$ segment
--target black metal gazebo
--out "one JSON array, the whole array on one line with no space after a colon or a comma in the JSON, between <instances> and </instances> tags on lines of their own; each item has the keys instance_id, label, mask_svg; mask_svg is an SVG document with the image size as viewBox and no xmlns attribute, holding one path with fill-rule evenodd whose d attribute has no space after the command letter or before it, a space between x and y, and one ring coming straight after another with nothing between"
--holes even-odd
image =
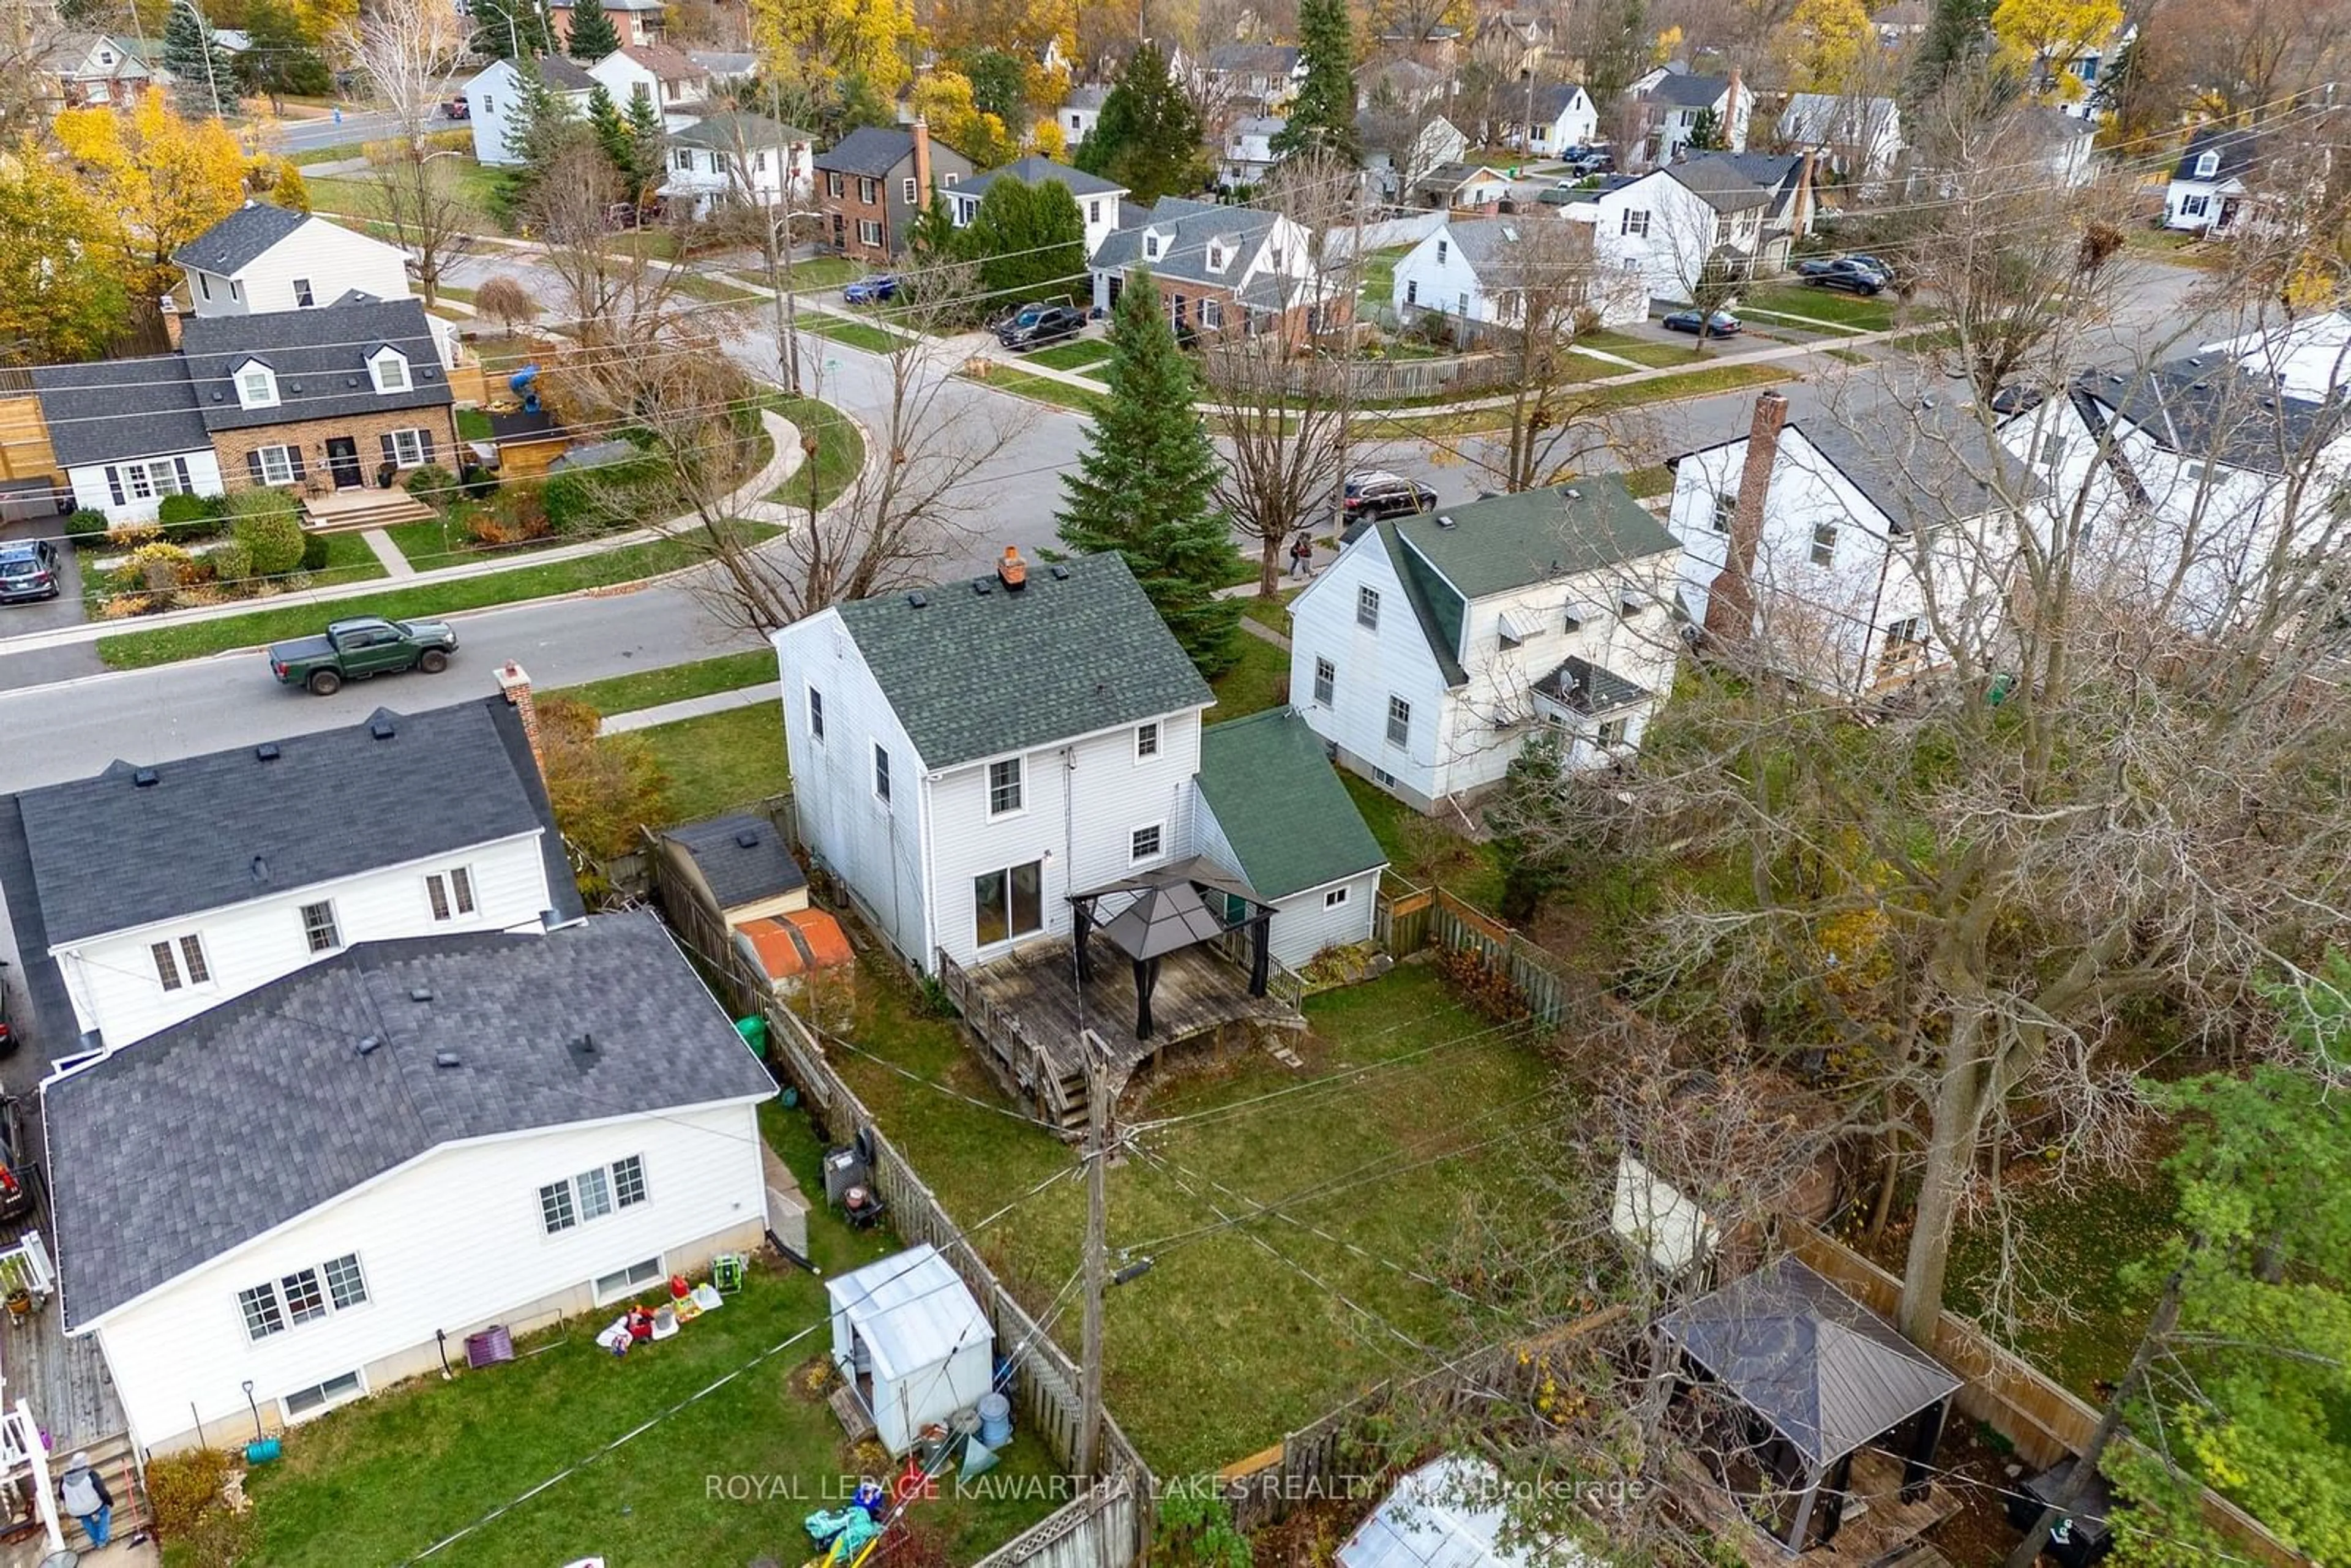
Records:
<instances>
[{"instance_id":1,"label":"black metal gazebo","mask_svg":"<svg viewBox=\"0 0 2351 1568\"><path fill-rule=\"evenodd\" d=\"M1101 934L1132 961L1137 1001L1136 1040L1150 1040L1154 1029L1150 1000L1163 957L1196 944L1216 941L1229 930L1247 928L1250 942L1249 995L1266 997L1270 975L1270 922L1274 911L1245 881L1202 857L1195 856L1165 866L1152 868L1070 896L1072 912L1072 944L1077 977L1081 984L1092 978L1089 937L1096 925L1097 902L1122 894L1134 894L1131 902L1100 926ZM1211 894L1224 906L1221 915L1208 906Z\"/></svg>"}]
</instances>

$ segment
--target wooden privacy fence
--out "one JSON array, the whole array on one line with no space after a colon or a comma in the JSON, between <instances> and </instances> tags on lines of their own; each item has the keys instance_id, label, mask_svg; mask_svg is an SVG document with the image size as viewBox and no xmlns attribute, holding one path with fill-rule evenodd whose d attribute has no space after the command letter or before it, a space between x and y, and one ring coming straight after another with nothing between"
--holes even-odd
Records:
<instances>
[{"instance_id":1,"label":"wooden privacy fence","mask_svg":"<svg viewBox=\"0 0 2351 1568\"><path fill-rule=\"evenodd\" d=\"M1493 915L1440 887L1423 889L1384 873L1374 904L1374 937L1390 954L1400 958L1428 946L1476 952L1490 967L1507 976L1528 1003L1532 1018L1546 1028L1560 1028L1568 1017L1571 1003L1584 988L1570 978L1549 953Z\"/></svg>"},{"instance_id":2,"label":"wooden privacy fence","mask_svg":"<svg viewBox=\"0 0 2351 1568\"><path fill-rule=\"evenodd\" d=\"M1947 1312L1941 1317L1930 1354L1965 1381L1955 1401L1962 1413L1982 1422L2013 1444L2019 1456L2035 1468L2046 1468L2086 1447L2101 1414L1995 1343L1969 1319ZM1849 1296L1883 1315L1892 1316L1897 1307L1902 1285L1896 1278L1801 1219L1782 1216L1777 1233L1795 1256ZM2208 1488L2201 1490L2201 1511L2205 1524L2250 1561L2274 1568L2306 1568L2307 1561L2233 1503Z\"/></svg>"},{"instance_id":3,"label":"wooden privacy fence","mask_svg":"<svg viewBox=\"0 0 2351 1568\"><path fill-rule=\"evenodd\" d=\"M1131 1476L1121 1472L1107 1479L979 1562L977 1568L1096 1568L1134 1561L1148 1504Z\"/></svg>"},{"instance_id":4,"label":"wooden privacy fence","mask_svg":"<svg viewBox=\"0 0 2351 1568\"><path fill-rule=\"evenodd\" d=\"M1515 374L1511 361L1499 354L1484 353L1401 360L1271 359L1259 350L1209 348L1211 382L1294 398L1346 395L1362 402L1384 402L1496 391L1510 385Z\"/></svg>"}]
</instances>

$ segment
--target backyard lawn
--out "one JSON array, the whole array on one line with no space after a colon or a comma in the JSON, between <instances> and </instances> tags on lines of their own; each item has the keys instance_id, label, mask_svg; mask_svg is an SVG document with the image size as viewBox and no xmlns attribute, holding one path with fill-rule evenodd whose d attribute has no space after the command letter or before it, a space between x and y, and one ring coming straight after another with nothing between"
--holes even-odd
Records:
<instances>
[{"instance_id":1,"label":"backyard lawn","mask_svg":"<svg viewBox=\"0 0 2351 1568\"><path fill-rule=\"evenodd\" d=\"M1207 723L1214 724L1256 713L1287 701L1290 653L1244 630L1235 632L1236 664L1210 683L1217 702L1205 716Z\"/></svg>"},{"instance_id":2,"label":"backyard lawn","mask_svg":"<svg viewBox=\"0 0 2351 1568\"><path fill-rule=\"evenodd\" d=\"M755 1270L747 1289L674 1339L616 1360L591 1343L605 1314L581 1319L521 1344L517 1362L447 1382L427 1377L332 1413L288 1434L281 1461L254 1471L249 1481L261 1547L254 1561L288 1566L402 1562L578 1462L594 1461L448 1549L449 1563L558 1563L594 1555L616 1563L800 1562L810 1554L800 1522L811 1509L837 1506L858 1466L831 1410L791 1375L830 1345L826 1298L821 1281L780 1265ZM909 1515L918 1527L937 1531L953 1562L970 1562L1050 1511L1045 1487L960 1496L951 1479ZM810 1221L814 1259L830 1275L895 1249L894 1240L853 1233L821 1208ZM775 1142L808 1185L817 1155L799 1118L771 1104L766 1111ZM1050 1456L1026 1434L1003 1453L1003 1474L1016 1479L1050 1474ZM714 1496L706 1477L760 1477L768 1495ZM608 1454L599 1450L632 1431L636 1435Z\"/></svg>"},{"instance_id":3,"label":"backyard lawn","mask_svg":"<svg viewBox=\"0 0 2351 1568\"><path fill-rule=\"evenodd\" d=\"M1546 1113L1547 1068L1529 1044L1462 1009L1430 968L1412 964L1377 980L1310 998L1297 1071L1256 1051L1145 1078L1121 1103L1122 1120L1145 1126L1110 1180L1110 1236L1114 1262L1150 1256L1152 1270L1110 1294L1105 1335L1110 1409L1163 1477L1214 1469L1256 1452L1380 1379L1426 1368L1422 1349L1493 1337L1499 1328L1428 1278L1476 1261L1440 1255L1467 1236L1465 1215L1500 1230L1532 1222L1542 1209L1512 1148ZM984 1217L1073 1161L1069 1148L1045 1131L985 1107L1002 1103L955 1022L925 1013L897 977L872 963L861 974L856 1044L914 1077L839 1047L831 1059L960 1223ZM1020 1203L979 1245L1033 1311L1051 1302L1078 1266L1084 1203L1081 1185L1066 1180ZM1271 1203L1281 1207L1244 1225L1220 1226L1220 1217ZM1077 1343L1073 1312L1057 1330L1065 1347Z\"/></svg>"},{"instance_id":4,"label":"backyard lawn","mask_svg":"<svg viewBox=\"0 0 2351 1568\"><path fill-rule=\"evenodd\" d=\"M1577 336L1573 340L1575 346L1597 350L1648 367L1669 367L1686 364L1695 358L1690 348L1680 343L1657 340L1611 330L1600 330Z\"/></svg>"},{"instance_id":5,"label":"backyard lawn","mask_svg":"<svg viewBox=\"0 0 2351 1568\"><path fill-rule=\"evenodd\" d=\"M1030 352L1026 358L1055 369L1069 371L1081 370L1109 359L1111 350L1107 338L1087 338L1053 345Z\"/></svg>"},{"instance_id":6,"label":"backyard lawn","mask_svg":"<svg viewBox=\"0 0 2351 1568\"><path fill-rule=\"evenodd\" d=\"M692 821L758 803L789 788L779 702L770 701L632 732L649 743L668 774L672 823ZM766 678L774 679L773 654L768 655Z\"/></svg>"}]
</instances>

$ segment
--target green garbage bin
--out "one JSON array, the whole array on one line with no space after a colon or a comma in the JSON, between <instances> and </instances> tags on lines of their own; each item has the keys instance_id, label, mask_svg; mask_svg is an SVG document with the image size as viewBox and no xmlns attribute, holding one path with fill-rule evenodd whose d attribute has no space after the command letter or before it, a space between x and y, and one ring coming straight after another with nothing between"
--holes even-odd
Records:
<instances>
[{"instance_id":1,"label":"green garbage bin","mask_svg":"<svg viewBox=\"0 0 2351 1568\"><path fill-rule=\"evenodd\" d=\"M768 1045L768 1027L765 1017L752 1015L736 1019L735 1027L747 1047L754 1055L763 1060L767 1057Z\"/></svg>"}]
</instances>

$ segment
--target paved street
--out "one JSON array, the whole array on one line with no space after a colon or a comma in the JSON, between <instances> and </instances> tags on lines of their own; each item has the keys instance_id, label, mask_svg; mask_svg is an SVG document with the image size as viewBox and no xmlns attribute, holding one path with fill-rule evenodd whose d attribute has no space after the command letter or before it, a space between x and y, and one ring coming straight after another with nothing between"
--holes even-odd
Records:
<instances>
[{"instance_id":1,"label":"paved street","mask_svg":"<svg viewBox=\"0 0 2351 1568\"><path fill-rule=\"evenodd\" d=\"M364 142L392 135L397 128L396 117L385 111L345 110L339 123L331 114L314 119L285 120L279 123L277 141L279 151L293 153ZM434 129L445 128L440 121Z\"/></svg>"}]
</instances>

